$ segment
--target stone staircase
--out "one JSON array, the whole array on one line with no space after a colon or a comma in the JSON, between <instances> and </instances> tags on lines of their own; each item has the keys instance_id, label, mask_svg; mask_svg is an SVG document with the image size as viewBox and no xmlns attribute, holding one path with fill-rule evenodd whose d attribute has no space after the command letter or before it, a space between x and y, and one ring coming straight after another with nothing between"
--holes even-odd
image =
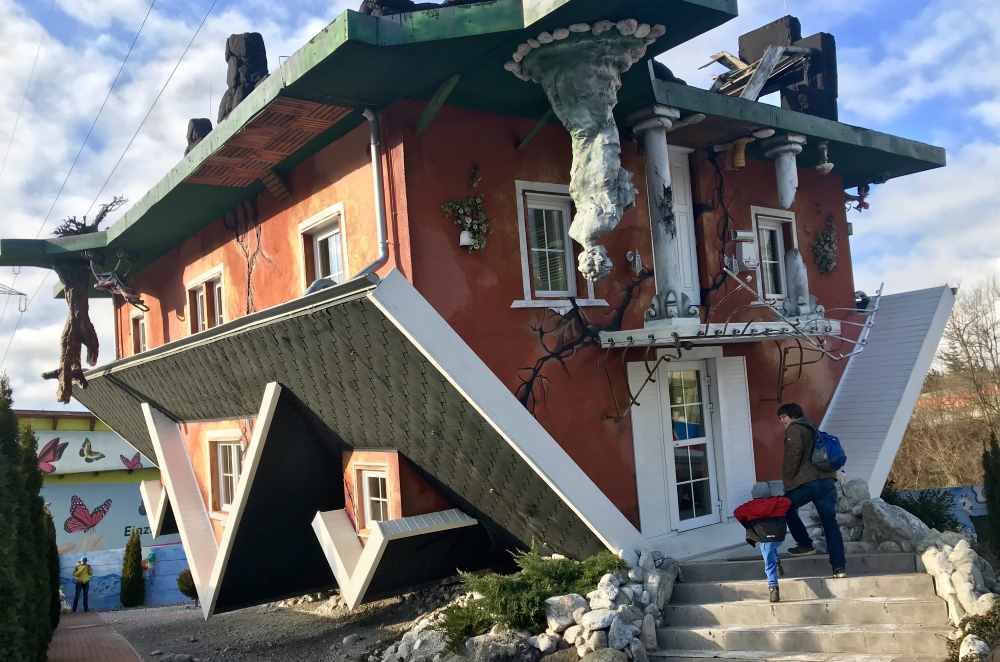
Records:
<instances>
[{"instance_id":1,"label":"stone staircase","mask_svg":"<svg viewBox=\"0 0 1000 662\"><path fill-rule=\"evenodd\" d=\"M878 554L848 557L848 579L829 579L830 567L825 555L782 560L781 603L770 605L761 559L688 563L681 566L681 581L676 584L670 605L664 609L664 626L657 631L660 650L650 655L655 662L701 662L715 658L735 662L938 662L947 656L948 616L945 602L935 595L932 576L918 572L914 554Z\"/></svg>"}]
</instances>

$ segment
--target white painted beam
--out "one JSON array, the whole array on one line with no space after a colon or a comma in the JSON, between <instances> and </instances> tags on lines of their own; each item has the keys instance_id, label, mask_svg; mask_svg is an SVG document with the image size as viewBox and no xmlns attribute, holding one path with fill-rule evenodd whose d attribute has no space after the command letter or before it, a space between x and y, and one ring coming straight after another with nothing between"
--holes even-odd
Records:
<instances>
[{"instance_id":1,"label":"white painted beam","mask_svg":"<svg viewBox=\"0 0 1000 662\"><path fill-rule=\"evenodd\" d=\"M151 533L154 538L161 535L162 529L169 500L163 485L160 479L142 480L139 486L140 495L150 524Z\"/></svg>"},{"instance_id":2,"label":"white painted beam","mask_svg":"<svg viewBox=\"0 0 1000 662\"><path fill-rule=\"evenodd\" d=\"M341 596L350 610L361 604L388 545L392 541L420 535L426 535L476 525L478 521L455 509L383 522L370 522L368 539L363 547L352 523L345 510L318 512L312 522L312 526L340 589Z\"/></svg>"}]
</instances>

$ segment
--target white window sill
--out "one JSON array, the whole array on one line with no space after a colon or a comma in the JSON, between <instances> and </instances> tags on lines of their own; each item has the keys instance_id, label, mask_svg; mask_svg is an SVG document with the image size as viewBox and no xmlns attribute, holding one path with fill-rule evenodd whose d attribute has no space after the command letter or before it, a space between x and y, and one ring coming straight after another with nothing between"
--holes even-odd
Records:
<instances>
[{"instance_id":1,"label":"white window sill","mask_svg":"<svg viewBox=\"0 0 1000 662\"><path fill-rule=\"evenodd\" d=\"M511 307L512 309L527 308L548 308L558 313L563 314L571 309L572 307L569 299L541 299L523 300L513 300ZM576 303L578 307L608 307L607 301L603 299L576 299Z\"/></svg>"},{"instance_id":2,"label":"white window sill","mask_svg":"<svg viewBox=\"0 0 1000 662\"><path fill-rule=\"evenodd\" d=\"M224 522L228 519L229 513L228 511L210 511L209 515L211 519Z\"/></svg>"}]
</instances>

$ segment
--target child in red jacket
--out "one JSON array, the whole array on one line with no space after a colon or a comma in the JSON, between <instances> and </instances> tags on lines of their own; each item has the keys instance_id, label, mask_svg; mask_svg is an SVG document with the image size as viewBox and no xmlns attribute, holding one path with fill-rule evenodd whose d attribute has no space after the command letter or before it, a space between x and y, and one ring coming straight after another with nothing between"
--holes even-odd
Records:
<instances>
[{"instance_id":1,"label":"child in red jacket","mask_svg":"<svg viewBox=\"0 0 1000 662\"><path fill-rule=\"evenodd\" d=\"M734 514L737 519L747 530L747 542L752 546L759 544L764 563L769 589L770 602L775 603L780 602L780 594L778 585L779 569L778 550L787 532L785 516L792 504L785 496L771 497L768 483L758 481L753 488L752 493L753 499L737 508Z\"/></svg>"}]
</instances>

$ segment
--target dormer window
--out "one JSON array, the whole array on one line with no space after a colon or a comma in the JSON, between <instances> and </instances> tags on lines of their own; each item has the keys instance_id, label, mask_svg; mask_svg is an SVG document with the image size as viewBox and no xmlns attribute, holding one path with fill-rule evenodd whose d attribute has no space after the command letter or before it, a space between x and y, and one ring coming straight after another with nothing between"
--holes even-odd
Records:
<instances>
[{"instance_id":1,"label":"dormer window","mask_svg":"<svg viewBox=\"0 0 1000 662\"><path fill-rule=\"evenodd\" d=\"M145 313L135 310L131 317L131 334L133 355L147 351L147 331Z\"/></svg>"}]
</instances>

